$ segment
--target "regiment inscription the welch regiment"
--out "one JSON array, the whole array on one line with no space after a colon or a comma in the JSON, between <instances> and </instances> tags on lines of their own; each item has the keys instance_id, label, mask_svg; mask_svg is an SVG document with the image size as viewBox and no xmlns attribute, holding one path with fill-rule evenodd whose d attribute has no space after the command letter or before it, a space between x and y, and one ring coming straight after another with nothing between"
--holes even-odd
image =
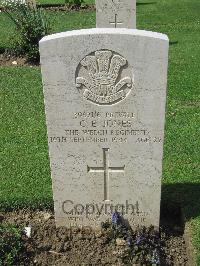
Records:
<instances>
[{"instance_id":1,"label":"regiment inscription the welch regiment","mask_svg":"<svg viewBox=\"0 0 200 266\"><path fill-rule=\"evenodd\" d=\"M138 30L122 29L90 29L56 34L43 38L40 43L41 62L45 101L45 107L54 198L56 222L57 226L90 226L94 228L99 228L102 222L110 219L114 211L118 211L133 228L137 226L159 226L161 183L165 112L167 75L168 49L168 39L166 35Z\"/></svg>"}]
</instances>

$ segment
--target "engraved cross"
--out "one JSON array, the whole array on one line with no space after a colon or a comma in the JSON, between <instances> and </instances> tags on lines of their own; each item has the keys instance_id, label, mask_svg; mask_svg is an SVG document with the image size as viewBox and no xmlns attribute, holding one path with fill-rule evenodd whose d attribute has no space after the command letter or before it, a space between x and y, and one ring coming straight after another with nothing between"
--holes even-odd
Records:
<instances>
[{"instance_id":1,"label":"engraved cross","mask_svg":"<svg viewBox=\"0 0 200 266\"><path fill-rule=\"evenodd\" d=\"M87 166L88 172L89 173L104 173L104 199L105 201L109 201L109 186L110 178L109 174L113 172L118 173L124 173L125 169L125 165L121 167L111 167L109 163L109 148L103 148L103 166L101 167L91 167Z\"/></svg>"},{"instance_id":2,"label":"engraved cross","mask_svg":"<svg viewBox=\"0 0 200 266\"><path fill-rule=\"evenodd\" d=\"M117 19L117 14L115 14L115 21L114 22L110 22L110 24L115 25L115 28L117 28L117 25L122 25L124 23L122 22L118 22Z\"/></svg>"}]
</instances>

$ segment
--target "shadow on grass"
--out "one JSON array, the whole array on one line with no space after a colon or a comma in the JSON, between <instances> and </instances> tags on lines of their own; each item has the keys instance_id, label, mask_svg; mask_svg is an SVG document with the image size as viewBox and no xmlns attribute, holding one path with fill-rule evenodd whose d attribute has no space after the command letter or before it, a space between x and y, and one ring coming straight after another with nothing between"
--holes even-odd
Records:
<instances>
[{"instance_id":1,"label":"shadow on grass","mask_svg":"<svg viewBox=\"0 0 200 266\"><path fill-rule=\"evenodd\" d=\"M143 2L135 4L138 6L143 5L147 5L156 4L158 2L146 2L142 3Z\"/></svg>"},{"instance_id":2,"label":"shadow on grass","mask_svg":"<svg viewBox=\"0 0 200 266\"><path fill-rule=\"evenodd\" d=\"M45 9L49 11L60 11L69 12L73 11L74 13L74 11L78 12L83 11L94 11L95 9L95 5L90 5L86 4L82 6L75 4L69 6L65 4L59 4L47 3L45 4L37 4L37 8L41 8Z\"/></svg>"},{"instance_id":3,"label":"shadow on grass","mask_svg":"<svg viewBox=\"0 0 200 266\"><path fill-rule=\"evenodd\" d=\"M64 4L56 4L52 3L48 4L49 3L43 4L39 4L38 2L37 7L41 8L40 7L44 8L47 7L45 8L52 7L63 7L66 5Z\"/></svg>"},{"instance_id":4,"label":"shadow on grass","mask_svg":"<svg viewBox=\"0 0 200 266\"><path fill-rule=\"evenodd\" d=\"M169 45L173 45L178 44L178 41L171 41L170 40Z\"/></svg>"},{"instance_id":5,"label":"shadow on grass","mask_svg":"<svg viewBox=\"0 0 200 266\"><path fill-rule=\"evenodd\" d=\"M43 4L38 3L37 6L38 7L48 8L49 7L63 7L66 5L64 4L59 3L57 4L51 3L47 3ZM148 5L156 4L158 2L143 2L145 3L139 2L141 3L136 3L137 6Z\"/></svg>"},{"instance_id":6,"label":"shadow on grass","mask_svg":"<svg viewBox=\"0 0 200 266\"><path fill-rule=\"evenodd\" d=\"M177 210L178 213L181 209L183 211L184 217L185 218L187 222L188 221L193 218L199 217L200 215L200 183L178 183L174 184L163 184L162 189L162 205L161 210L164 207L173 211Z\"/></svg>"}]
</instances>

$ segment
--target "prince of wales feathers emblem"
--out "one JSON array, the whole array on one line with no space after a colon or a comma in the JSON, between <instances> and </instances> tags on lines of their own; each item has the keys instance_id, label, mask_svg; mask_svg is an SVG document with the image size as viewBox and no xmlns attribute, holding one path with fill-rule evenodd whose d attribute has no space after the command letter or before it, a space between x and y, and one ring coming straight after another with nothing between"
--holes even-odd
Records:
<instances>
[{"instance_id":1,"label":"prince of wales feathers emblem","mask_svg":"<svg viewBox=\"0 0 200 266\"><path fill-rule=\"evenodd\" d=\"M120 78L121 68L127 64L127 60L120 55L116 54L113 54L113 52L108 50L102 50L100 51L96 51L94 55L88 55L80 62L79 73L81 75L76 78L76 87L81 89L83 93L84 98L94 103L101 105L111 105L116 103L124 99L129 93L131 89L132 85L132 79L129 77ZM80 69L82 69L81 74L80 73Z\"/></svg>"}]
</instances>

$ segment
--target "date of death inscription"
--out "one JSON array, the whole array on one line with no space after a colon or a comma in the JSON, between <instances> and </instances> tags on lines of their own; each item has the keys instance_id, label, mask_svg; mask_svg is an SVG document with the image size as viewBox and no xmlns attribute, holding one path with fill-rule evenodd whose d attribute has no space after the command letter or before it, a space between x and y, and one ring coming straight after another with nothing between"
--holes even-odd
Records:
<instances>
[{"instance_id":1,"label":"date of death inscription","mask_svg":"<svg viewBox=\"0 0 200 266\"><path fill-rule=\"evenodd\" d=\"M159 136L150 137L150 133L147 128L142 128L138 122L137 124L136 114L129 112L98 112L81 112L73 113L69 123L72 126L69 126L67 122L65 128L63 125L63 129L61 133L49 136L49 142L52 143L111 143L128 143L129 141L133 141L139 143L162 143L162 138Z\"/></svg>"}]
</instances>

